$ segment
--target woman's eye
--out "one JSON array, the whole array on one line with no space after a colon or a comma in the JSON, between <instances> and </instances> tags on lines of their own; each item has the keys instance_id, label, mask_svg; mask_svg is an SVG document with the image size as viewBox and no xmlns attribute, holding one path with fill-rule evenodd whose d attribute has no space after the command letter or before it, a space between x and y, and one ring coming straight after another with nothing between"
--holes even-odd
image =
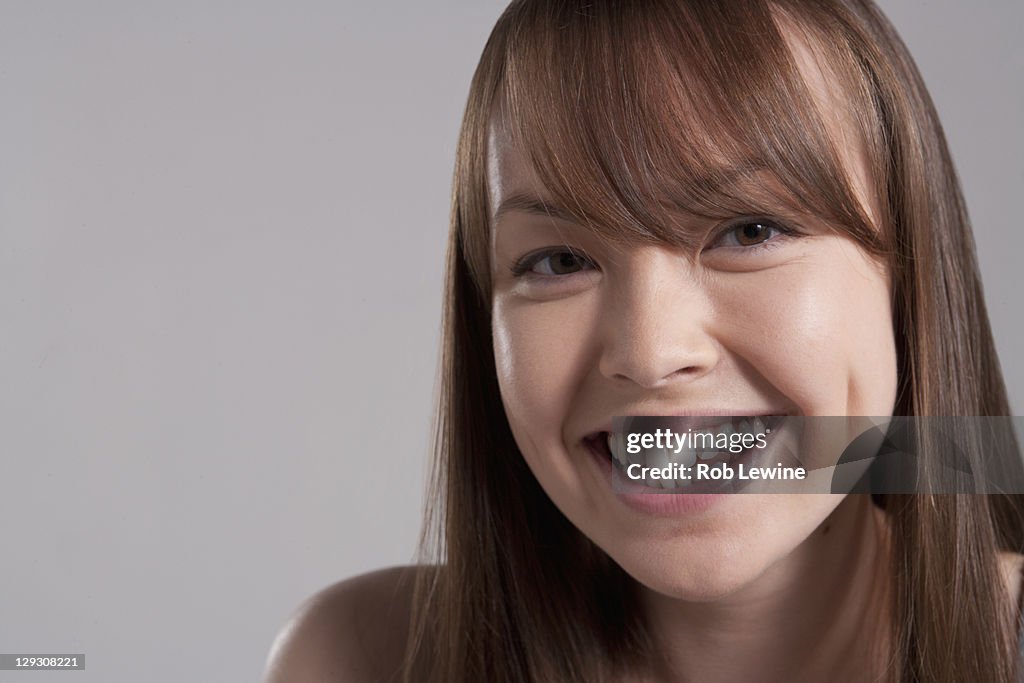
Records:
<instances>
[{"instance_id":1,"label":"woman's eye","mask_svg":"<svg viewBox=\"0 0 1024 683\"><path fill-rule=\"evenodd\" d=\"M518 276L528 273L543 276L556 276L567 275L595 268L594 264L583 255L563 249L564 250L540 252L528 255L519 261L513 268L513 273Z\"/></svg>"},{"instance_id":2,"label":"woman's eye","mask_svg":"<svg viewBox=\"0 0 1024 683\"><path fill-rule=\"evenodd\" d=\"M791 234L792 231L775 222L765 219L746 220L725 229L710 247L755 247L766 243L780 236Z\"/></svg>"}]
</instances>

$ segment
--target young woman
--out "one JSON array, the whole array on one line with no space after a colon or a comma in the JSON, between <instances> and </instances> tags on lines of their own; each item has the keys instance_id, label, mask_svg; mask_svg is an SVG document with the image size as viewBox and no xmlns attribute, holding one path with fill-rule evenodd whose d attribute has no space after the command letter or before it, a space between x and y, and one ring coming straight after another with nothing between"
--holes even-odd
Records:
<instances>
[{"instance_id":1,"label":"young woman","mask_svg":"<svg viewBox=\"0 0 1024 683\"><path fill-rule=\"evenodd\" d=\"M270 681L1010 681L1019 674L1017 632L1023 512L1018 496L814 494L703 496L680 492L658 505L635 504L612 488L605 442L614 416L995 416L1009 412L983 301L967 216L941 128L918 72L889 23L868 0L647 0L520 0L511 4L491 34L472 85L458 152L449 257L433 502L426 543L438 553L433 563L363 576L337 585L311 599L280 637L270 664Z\"/></svg>"}]
</instances>

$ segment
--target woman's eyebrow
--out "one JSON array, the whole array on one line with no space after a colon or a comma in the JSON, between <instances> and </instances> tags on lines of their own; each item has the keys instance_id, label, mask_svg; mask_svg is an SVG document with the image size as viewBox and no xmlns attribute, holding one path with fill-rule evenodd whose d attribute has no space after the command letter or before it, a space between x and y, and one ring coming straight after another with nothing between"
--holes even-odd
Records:
<instances>
[{"instance_id":1,"label":"woman's eyebrow","mask_svg":"<svg viewBox=\"0 0 1024 683\"><path fill-rule=\"evenodd\" d=\"M745 195L749 199L763 202L780 201L784 198L788 201L791 197L774 173L763 163L752 161L745 163L735 164L719 167L688 180L686 185L697 190L697 196L705 202L713 202ZM497 226L505 214L516 211L552 219L571 224L580 224L580 218L556 200L542 197L526 191L514 191L501 201L492 218L492 225ZM703 213L695 212L692 201L682 200L666 197L659 202L665 211L683 211L686 215L706 217Z\"/></svg>"},{"instance_id":2,"label":"woman's eyebrow","mask_svg":"<svg viewBox=\"0 0 1024 683\"><path fill-rule=\"evenodd\" d=\"M557 219L568 222L574 222L578 221L569 211L556 202L529 194L516 192L511 194L502 201L494 213L493 219L496 224L504 214L513 211L518 211Z\"/></svg>"},{"instance_id":3,"label":"woman's eyebrow","mask_svg":"<svg viewBox=\"0 0 1024 683\"><path fill-rule=\"evenodd\" d=\"M700 189L709 194L749 187L760 188L770 181L777 180L765 164L756 160L721 167L689 179L687 185ZM513 192L501 202L493 216L495 221L510 211L518 211L555 218L576 223L577 218L567 209L553 200L541 198L535 195L524 192Z\"/></svg>"}]
</instances>

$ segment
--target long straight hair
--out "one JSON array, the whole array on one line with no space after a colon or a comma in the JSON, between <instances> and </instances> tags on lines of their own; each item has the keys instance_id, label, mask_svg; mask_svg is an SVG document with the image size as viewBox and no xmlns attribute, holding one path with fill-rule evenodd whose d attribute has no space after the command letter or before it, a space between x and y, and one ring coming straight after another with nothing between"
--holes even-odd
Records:
<instances>
[{"instance_id":1,"label":"long straight hair","mask_svg":"<svg viewBox=\"0 0 1024 683\"><path fill-rule=\"evenodd\" d=\"M486 156L489 127L500 116L549 193L579 221L611 240L685 245L687 237L672 220L679 210L710 217L774 213L783 205L815 215L889 266L899 378L895 415L1009 415L1008 403L987 318L968 217L938 117L911 57L888 21L869 0L516 0L501 16L486 45L470 89L457 152L447 266L440 383L428 514L423 539L425 559L438 565L419 575L405 679L454 682L607 681L655 654L633 594L635 583L561 514L539 486L517 449L500 398L493 355ZM882 497L893 531L893 649L890 678L899 681L1007 681L1017 674L1014 617L996 562L999 548L1020 551L1024 542L1020 496L920 495ZM876 221L866 215L787 39L794 36L812 51L831 82L865 154L879 211ZM729 192L734 174L766 170L779 182L772 198Z\"/></svg>"}]
</instances>

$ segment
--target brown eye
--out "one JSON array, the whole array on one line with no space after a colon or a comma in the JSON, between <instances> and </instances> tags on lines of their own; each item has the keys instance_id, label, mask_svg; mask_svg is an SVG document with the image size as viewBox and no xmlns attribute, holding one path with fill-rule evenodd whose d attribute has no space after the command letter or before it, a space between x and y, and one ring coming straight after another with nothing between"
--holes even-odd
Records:
<instances>
[{"instance_id":1,"label":"brown eye","mask_svg":"<svg viewBox=\"0 0 1024 683\"><path fill-rule=\"evenodd\" d=\"M750 222L736 227L734 230L736 241L742 246L752 246L768 240L773 234L774 226L761 222Z\"/></svg>"},{"instance_id":2,"label":"brown eye","mask_svg":"<svg viewBox=\"0 0 1024 683\"><path fill-rule=\"evenodd\" d=\"M735 222L721 231L709 248L729 247L741 249L758 247L774 241L781 237L794 235L794 231L774 221L767 219L746 219L740 222Z\"/></svg>"},{"instance_id":3,"label":"brown eye","mask_svg":"<svg viewBox=\"0 0 1024 683\"><path fill-rule=\"evenodd\" d=\"M518 276L527 273L543 276L559 276L570 275L585 270L595 269L593 263L586 257L572 251L562 250L546 251L529 255L513 268L513 273Z\"/></svg>"},{"instance_id":4,"label":"brown eye","mask_svg":"<svg viewBox=\"0 0 1024 683\"><path fill-rule=\"evenodd\" d=\"M543 269L545 274L561 275L576 272L586 266L585 262L578 256L570 252L561 252L541 259L534 267L547 265Z\"/></svg>"}]
</instances>

